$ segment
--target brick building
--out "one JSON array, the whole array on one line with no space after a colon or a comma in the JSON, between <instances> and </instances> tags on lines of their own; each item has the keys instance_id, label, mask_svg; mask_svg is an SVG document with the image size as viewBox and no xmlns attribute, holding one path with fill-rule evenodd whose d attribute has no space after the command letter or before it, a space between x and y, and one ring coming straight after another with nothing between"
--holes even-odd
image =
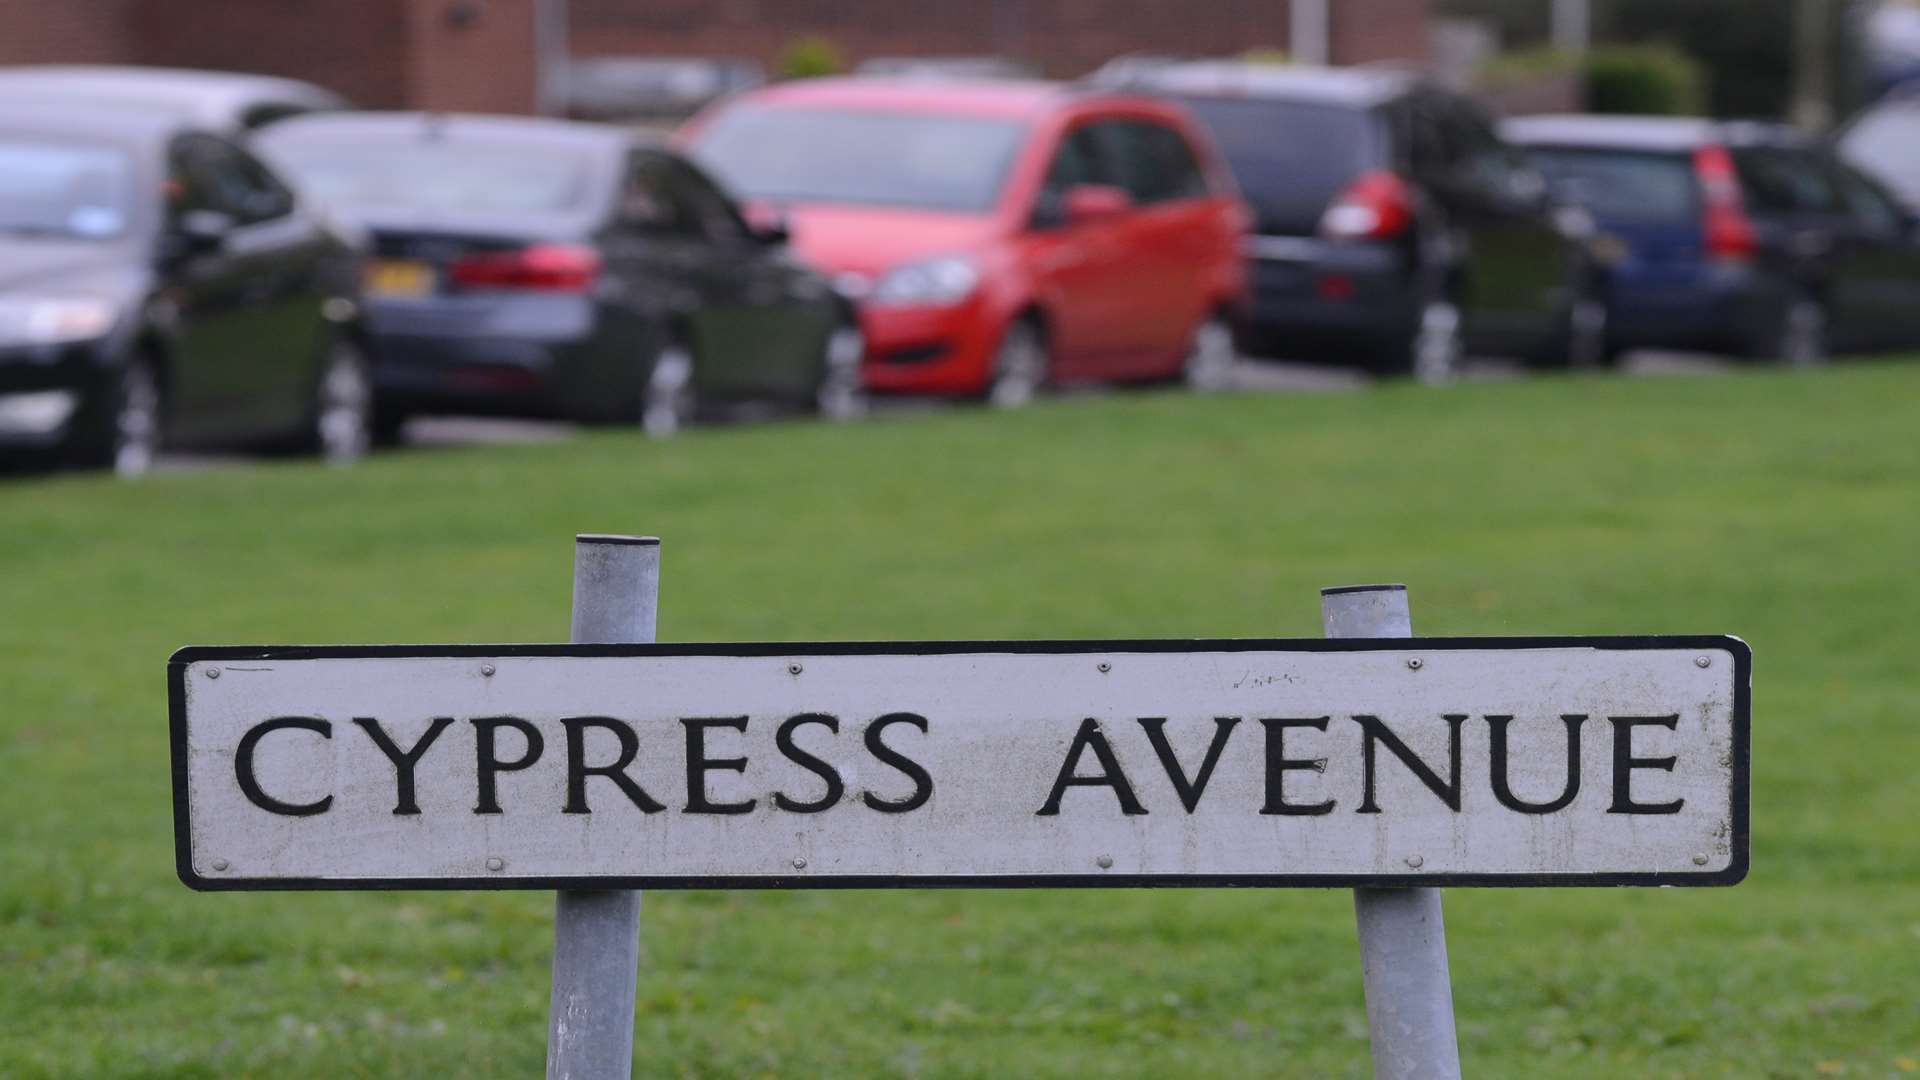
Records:
<instances>
[{"instance_id":1,"label":"brick building","mask_svg":"<svg viewBox=\"0 0 1920 1080\"><path fill-rule=\"evenodd\" d=\"M536 65L531 30L535 0L0 0L0 63L117 63L233 70L293 77L320 83L366 106L505 112L531 112L535 101Z\"/></svg>"},{"instance_id":2,"label":"brick building","mask_svg":"<svg viewBox=\"0 0 1920 1080\"><path fill-rule=\"evenodd\" d=\"M301 78L323 84L366 106L509 112L534 111L538 98L538 14L563 10L572 54L729 57L755 60L771 71L788 44L806 35L827 38L850 63L877 55L1001 55L1021 59L1052 75L1074 76L1122 53L1221 55L1268 47L1343 63L1425 59L1430 0L911 0L0 0L0 63L130 63L240 70Z\"/></svg>"},{"instance_id":3,"label":"brick building","mask_svg":"<svg viewBox=\"0 0 1920 1080\"><path fill-rule=\"evenodd\" d=\"M1077 76L1120 54L1149 53L1203 56L1230 55L1257 48L1312 54L1293 40L1299 16L1290 0L975 0L971 4L946 0L570 0L572 51L581 56L635 54L747 57L773 70L783 47L801 35L825 37L852 63L874 56L945 55L998 55L1021 59L1054 76ZM1425 59L1431 0L1321 0L1320 10L1323 56L1335 63Z\"/></svg>"}]
</instances>

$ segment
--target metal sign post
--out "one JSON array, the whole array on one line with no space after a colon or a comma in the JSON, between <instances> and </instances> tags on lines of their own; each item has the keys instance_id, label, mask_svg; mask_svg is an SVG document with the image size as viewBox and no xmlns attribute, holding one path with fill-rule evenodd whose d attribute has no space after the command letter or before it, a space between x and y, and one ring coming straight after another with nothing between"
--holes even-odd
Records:
<instances>
[{"instance_id":1,"label":"metal sign post","mask_svg":"<svg viewBox=\"0 0 1920 1080\"><path fill-rule=\"evenodd\" d=\"M1397 584L1324 590L1325 639L654 644L660 552L655 538L577 537L571 645L202 646L179 649L167 665L177 870L192 889L557 889L547 1076L577 1080L631 1077L641 889L1246 886L1353 888L1376 1080L1458 1080L1460 1073L1439 887L1732 886L1748 872L1751 649L1736 637L1412 638L1406 590Z\"/></svg>"},{"instance_id":2,"label":"metal sign post","mask_svg":"<svg viewBox=\"0 0 1920 1080\"><path fill-rule=\"evenodd\" d=\"M1436 888L1358 888L1353 891L1375 1080L1457 1080L1461 1077L1440 891ZM1325 635L1330 638L1411 638L1410 604L1404 585L1380 585L1323 589L1322 604Z\"/></svg>"},{"instance_id":3,"label":"metal sign post","mask_svg":"<svg viewBox=\"0 0 1920 1080\"><path fill-rule=\"evenodd\" d=\"M549 1080L593 1080L631 1076L641 894L638 890L560 890L556 896L555 933L547 1067ZM576 537L571 629L572 643L653 643L656 636L660 546L658 538L594 535Z\"/></svg>"}]
</instances>

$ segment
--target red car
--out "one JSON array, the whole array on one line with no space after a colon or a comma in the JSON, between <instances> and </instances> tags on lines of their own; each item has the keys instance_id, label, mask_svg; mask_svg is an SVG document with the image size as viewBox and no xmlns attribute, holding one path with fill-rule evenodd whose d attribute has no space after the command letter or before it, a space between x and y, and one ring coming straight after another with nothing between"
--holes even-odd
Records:
<instances>
[{"instance_id":1,"label":"red car","mask_svg":"<svg viewBox=\"0 0 1920 1080\"><path fill-rule=\"evenodd\" d=\"M801 256L835 277L840 290L857 302L866 343L865 380L874 391L986 396L998 406L1020 406L1048 383L1183 377L1200 388L1219 386L1233 363L1232 324L1247 289L1238 244L1249 218L1211 144L1180 107L1156 99L1038 82L947 83L856 79L811 80L764 88L721 104L688 124L678 141L764 220L784 221Z\"/></svg>"}]
</instances>

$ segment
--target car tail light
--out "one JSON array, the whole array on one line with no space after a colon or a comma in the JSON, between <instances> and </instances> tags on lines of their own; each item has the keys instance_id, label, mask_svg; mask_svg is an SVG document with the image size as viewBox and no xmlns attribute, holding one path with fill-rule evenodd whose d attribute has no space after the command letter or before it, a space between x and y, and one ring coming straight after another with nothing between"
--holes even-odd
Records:
<instances>
[{"instance_id":1,"label":"car tail light","mask_svg":"<svg viewBox=\"0 0 1920 1080\"><path fill-rule=\"evenodd\" d=\"M1393 172L1371 171L1361 175L1340 194L1324 213L1320 223L1320 231L1323 236L1338 239L1391 239L1404 234L1414 222L1412 191L1406 182Z\"/></svg>"},{"instance_id":2,"label":"car tail light","mask_svg":"<svg viewBox=\"0 0 1920 1080\"><path fill-rule=\"evenodd\" d=\"M1746 212L1736 169L1732 157L1722 146L1707 146L1696 151L1694 161L1695 171L1703 193L1705 250L1712 260L1728 262L1745 262L1751 260L1757 251L1757 241L1752 224Z\"/></svg>"},{"instance_id":3,"label":"car tail light","mask_svg":"<svg viewBox=\"0 0 1920 1080\"><path fill-rule=\"evenodd\" d=\"M548 244L515 250L475 253L462 256L454 261L448 271L450 282L461 288L568 292L584 292L593 285L601 269L601 257L592 249L578 245Z\"/></svg>"}]
</instances>

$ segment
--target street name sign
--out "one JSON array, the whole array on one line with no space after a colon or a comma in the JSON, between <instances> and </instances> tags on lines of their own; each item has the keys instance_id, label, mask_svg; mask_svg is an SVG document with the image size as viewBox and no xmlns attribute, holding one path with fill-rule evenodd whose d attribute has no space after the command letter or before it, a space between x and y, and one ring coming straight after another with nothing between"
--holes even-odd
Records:
<instances>
[{"instance_id":1,"label":"street name sign","mask_svg":"<svg viewBox=\"0 0 1920 1080\"><path fill-rule=\"evenodd\" d=\"M169 661L176 854L180 877L197 889L668 888L943 886L1729 885L1743 879L1748 864L1749 648L1732 637L1644 637L816 644L280 647L187 647Z\"/></svg>"}]
</instances>

